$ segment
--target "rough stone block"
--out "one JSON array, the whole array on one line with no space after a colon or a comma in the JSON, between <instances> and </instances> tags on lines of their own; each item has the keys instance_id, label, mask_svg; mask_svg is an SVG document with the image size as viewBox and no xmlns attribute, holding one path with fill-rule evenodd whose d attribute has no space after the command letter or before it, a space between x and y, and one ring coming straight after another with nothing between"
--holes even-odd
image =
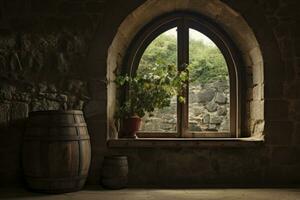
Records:
<instances>
[{"instance_id":1,"label":"rough stone block","mask_svg":"<svg viewBox=\"0 0 300 200\"><path fill-rule=\"evenodd\" d=\"M31 3L31 8L34 13L47 14L52 14L56 13L57 9L57 2L53 1L44 1L42 2L38 0L32 0Z\"/></svg>"},{"instance_id":2,"label":"rough stone block","mask_svg":"<svg viewBox=\"0 0 300 200\"><path fill-rule=\"evenodd\" d=\"M260 101L256 100L257 101L251 101L250 104L250 115L251 119L261 120L264 119L264 101Z\"/></svg>"},{"instance_id":3,"label":"rough stone block","mask_svg":"<svg viewBox=\"0 0 300 200\"><path fill-rule=\"evenodd\" d=\"M227 114L227 110L226 107L218 107L217 112L217 114L221 116L225 116Z\"/></svg>"},{"instance_id":4,"label":"rough stone block","mask_svg":"<svg viewBox=\"0 0 300 200\"><path fill-rule=\"evenodd\" d=\"M107 74L107 70L111 70L109 69L107 69L107 63L106 59L99 59L98 57L94 57L90 59L87 64L89 66L88 69L87 73L89 78L90 78L89 82L93 82L94 81L98 82L97 84L101 83L105 83L107 78L106 76Z\"/></svg>"},{"instance_id":5,"label":"rough stone block","mask_svg":"<svg viewBox=\"0 0 300 200\"><path fill-rule=\"evenodd\" d=\"M295 129L293 137L293 143L297 145L300 145L300 122L298 122L297 124L296 122Z\"/></svg>"},{"instance_id":6,"label":"rough stone block","mask_svg":"<svg viewBox=\"0 0 300 200\"><path fill-rule=\"evenodd\" d=\"M146 161L148 165L147 168L152 170L149 172L153 173L153 168L157 169L154 173L158 173L154 176L157 178L156 182L161 185L163 184L167 185L171 185L175 183L182 185L189 183L192 184L200 183L207 179L211 179L217 172L212 168L209 157L208 151L202 151L198 153L196 157L191 154L187 152L182 151L176 152L168 151L164 153L160 153L159 152L160 156L154 160L156 160L160 163L159 167L155 167L153 163L149 163L149 161ZM139 168L139 172L142 173L140 166L135 166ZM141 158L143 161L148 159Z\"/></svg>"},{"instance_id":7,"label":"rough stone block","mask_svg":"<svg viewBox=\"0 0 300 200\"><path fill-rule=\"evenodd\" d=\"M290 101L291 104L290 109L290 114L293 119L297 121L300 121L300 100L293 100L295 101Z\"/></svg>"},{"instance_id":8,"label":"rough stone block","mask_svg":"<svg viewBox=\"0 0 300 200\"><path fill-rule=\"evenodd\" d=\"M214 82L212 86L219 92L226 92L226 90L229 90L229 81L218 81Z\"/></svg>"},{"instance_id":9,"label":"rough stone block","mask_svg":"<svg viewBox=\"0 0 300 200\"><path fill-rule=\"evenodd\" d=\"M295 49L295 53L298 58L300 55L300 49L299 45L300 43L300 39L299 38L295 40L295 45L294 43Z\"/></svg>"},{"instance_id":10,"label":"rough stone block","mask_svg":"<svg viewBox=\"0 0 300 200\"><path fill-rule=\"evenodd\" d=\"M212 102L208 103L205 107L209 112L215 112L217 110L218 106L216 103Z\"/></svg>"},{"instance_id":11,"label":"rough stone block","mask_svg":"<svg viewBox=\"0 0 300 200\"><path fill-rule=\"evenodd\" d=\"M259 120L255 121L255 122L253 126L253 130L251 135L254 136L259 137L263 137L263 134L265 130L265 122L262 120Z\"/></svg>"},{"instance_id":12,"label":"rough stone block","mask_svg":"<svg viewBox=\"0 0 300 200\"><path fill-rule=\"evenodd\" d=\"M297 81L296 81L292 83L288 83L288 84L285 88L285 93L288 98L293 99L300 99L300 80L299 80Z\"/></svg>"},{"instance_id":13,"label":"rough stone block","mask_svg":"<svg viewBox=\"0 0 300 200\"><path fill-rule=\"evenodd\" d=\"M43 83L39 83L38 86L38 91L41 93L45 93L47 91L48 87L46 83L42 82Z\"/></svg>"},{"instance_id":14,"label":"rough stone block","mask_svg":"<svg viewBox=\"0 0 300 200\"><path fill-rule=\"evenodd\" d=\"M272 50L268 50L274 54L268 53L271 55L267 55L265 56L264 65L264 72L268 72L263 74L264 76L264 81L267 82L283 82L284 78L285 78L284 74L284 65L280 59L280 54L277 55L278 52L275 51L271 49ZM272 47L267 47L270 48Z\"/></svg>"},{"instance_id":15,"label":"rough stone block","mask_svg":"<svg viewBox=\"0 0 300 200\"><path fill-rule=\"evenodd\" d=\"M285 81L289 82L295 79L296 75L296 71L297 61L294 59L285 59L284 64L285 62Z\"/></svg>"},{"instance_id":16,"label":"rough stone block","mask_svg":"<svg viewBox=\"0 0 300 200\"><path fill-rule=\"evenodd\" d=\"M250 52L250 54L249 54L251 59L254 64L259 64L263 63L263 59L261 53L261 51L259 47L257 47L253 48Z\"/></svg>"},{"instance_id":17,"label":"rough stone block","mask_svg":"<svg viewBox=\"0 0 300 200\"><path fill-rule=\"evenodd\" d=\"M63 94L57 94L56 96L56 100L60 102L66 103L68 100L68 96Z\"/></svg>"},{"instance_id":18,"label":"rough stone block","mask_svg":"<svg viewBox=\"0 0 300 200\"><path fill-rule=\"evenodd\" d=\"M85 116L88 118L94 117L96 116L100 118L98 119L105 119L106 117L107 110L106 106L106 102L104 101L91 101L87 103L84 109Z\"/></svg>"},{"instance_id":19,"label":"rough stone block","mask_svg":"<svg viewBox=\"0 0 300 200\"><path fill-rule=\"evenodd\" d=\"M3 83L0 86L0 99L8 100L12 100L14 93L15 95L16 87L14 86Z\"/></svg>"},{"instance_id":20,"label":"rough stone block","mask_svg":"<svg viewBox=\"0 0 300 200\"><path fill-rule=\"evenodd\" d=\"M0 104L0 126L6 126L8 124L10 117L10 104Z\"/></svg>"},{"instance_id":21,"label":"rough stone block","mask_svg":"<svg viewBox=\"0 0 300 200\"><path fill-rule=\"evenodd\" d=\"M211 115L207 114L203 117L203 123L208 124L210 121L210 116Z\"/></svg>"},{"instance_id":22,"label":"rough stone block","mask_svg":"<svg viewBox=\"0 0 300 200\"><path fill-rule=\"evenodd\" d=\"M59 7L59 11L63 14L73 14L84 13L84 5L80 2L72 2L66 1L68 2L63 2Z\"/></svg>"},{"instance_id":23,"label":"rough stone block","mask_svg":"<svg viewBox=\"0 0 300 200\"><path fill-rule=\"evenodd\" d=\"M90 13L103 13L104 9L104 2L90 1L91 2L87 2L85 5L86 11Z\"/></svg>"},{"instance_id":24,"label":"rough stone block","mask_svg":"<svg viewBox=\"0 0 300 200\"><path fill-rule=\"evenodd\" d=\"M123 22L119 28L120 32L121 35L122 33L122 38L126 40L123 42L129 43L133 38L135 34L136 36L137 31L140 30L143 25L138 19L140 18L140 14L138 13L132 13L127 16L125 21L123 21ZM145 20L146 23L151 18L150 14L146 11L145 10L143 17ZM132 27L132 29L130 28L126 28L128 27Z\"/></svg>"},{"instance_id":25,"label":"rough stone block","mask_svg":"<svg viewBox=\"0 0 300 200\"><path fill-rule=\"evenodd\" d=\"M286 164L284 165L299 164L300 162L300 155L299 157L300 152L300 148L298 147L273 147L272 151L271 162L273 164Z\"/></svg>"},{"instance_id":26,"label":"rough stone block","mask_svg":"<svg viewBox=\"0 0 300 200\"><path fill-rule=\"evenodd\" d=\"M275 162L268 166L265 173L266 178L265 182L269 184L273 185L277 183L284 184L290 184L291 176L286 172L289 172L285 170L287 165L278 164ZM293 177L295 177L294 175Z\"/></svg>"},{"instance_id":27,"label":"rough stone block","mask_svg":"<svg viewBox=\"0 0 300 200\"><path fill-rule=\"evenodd\" d=\"M226 104L227 100L227 98L223 93L219 93L219 91L216 95L215 100L216 103L221 104Z\"/></svg>"},{"instance_id":28,"label":"rough stone block","mask_svg":"<svg viewBox=\"0 0 300 200\"><path fill-rule=\"evenodd\" d=\"M201 92L198 97L199 102L202 103L208 102L212 100L214 98L215 94L215 90L208 88L210 89L207 89Z\"/></svg>"},{"instance_id":29,"label":"rough stone block","mask_svg":"<svg viewBox=\"0 0 300 200\"><path fill-rule=\"evenodd\" d=\"M249 54L244 54L242 55L243 59L244 62L248 69L250 69L248 67L252 66L253 64L252 60L251 59Z\"/></svg>"},{"instance_id":30,"label":"rough stone block","mask_svg":"<svg viewBox=\"0 0 300 200\"><path fill-rule=\"evenodd\" d=\"M253 99L256 100L263 100L264 95L263 92L263 84L259 84L255 86L254 85L253 92Z\"/></svg>"},{"instance_id":31,"label":"rough stone block","mask_svg":"<svg viewBox=\"0 0 300 200\"><path fill-rule=\"evenodd\" d=\"M245 93L246 99L246 100L250 102L251 101L253 100L253 88L252 87L248 87L246 90L246 95Z\"/></svg>"},{"instance_id":32,"label":"rough stone block","mask_svg":"<svg viewBox=\"0 0 300 200\"><path fill-rule=\"evenodd\" d=\"M229 121L230 120L226 119L225 120L224 119L220 125L220 126L219 130L222 131L229 131L230 126Z\"/></svg>"},{"instance_id":33,"label":"rough stone block","mask_svg":"<svg viewBox=\"0 0 300 200\"><path fill-rule=\"evenodd\" d=\"M260 63L256 63L252 66L253 68L253 72L252 77L253 75L252 79L253 77L253 84L255 85L264 83L264 66L263 62L258 62Z\"/></svg>"},{"instance_id":34,"label":"rough stone block","mask_svg":"<svg viewBox=\"0 0 300 200\"><path fill-rule=\"evenodd\" d=\"M268 120L276 120L283 121L287 119L289 115L289 104L287 101L283 100L265 100L265 119Z\"/></svg>"},{"instance_id":35,"label":"rough stone block","mask_svg":"<svg viewBox=\"0 0 300 200\"><path fill-rule=\"evenodd\" d=\"M223 119L224 118L217 116L215 116L210 119L210 123L214 124L218 124L222 123Z\"/></svg>"},{"instance_id":36,"label":"rough stone block","mask_svg":"<svg viewBox=\"0 0 300 200\"><path fill-rule=\"evenodd\" d=\"M29 108L27 103L19 102L13 102L11 106L11 121L13 121L27 118L28 116Z\"/></svg>"},{"instance_id":37,"label":"rough stone block","mask_svg":"<svg viewBox=\"0 0 300 200\"><path fill-rule=\"evenodd\" d=\"M31 100L31 94L30 93L22 92L23 93L19 93L15 94L15 100L18 101L29 103Z\"/></svg>"},{"instance_id":38,"label":"rough stone block","mask_svg":"<svg viewBox=\"0 0 300 200\"><path fill-rule=\"evenodd\" d=\"M271 98L281 98L283 95L283 83L281 82L273 82L267 81L269 82L265 82L264 87L264 94L266 99Z\"/></svg>"},{"instance_id":39,"label":"rough stone block","mask_svg":"<svg viewBox=\"0 0 300 200\"><path fill-rule=\"evenodd\" d=\"M250 181L255 181L252 179L256 179L256 181L262 177L258 177L262 174L263 169L262 164L266 162L266 158L265 153L262 149L250 149L246 150L238 149L240 150L234 149L221 149L218 151L211 151L211 156L210 161L212 164L218 175L217 178L220 181L225 181L226 179L230 179L230 182L236 182L245 183L245 180Z\"/></svg>"},{"instance_id":40,"label":"rough stone block","mask_svg":"<svg viewBox=\"0 0 300 200\"><path fill-rule=\"evenodd\" d=\"M107 93L107 86L104 80L98 80L92 79L94 80L90 80L88 84L88 89L92 99L96 100L105 101L107 98L105 94Z\"/></svg>"},{"instance_id":41,"label":"rough stone block","mask_svg":"<svg viewBox=\"0 0 300 200\"><path fill-rule=\"evenodd\" d=\"M294 128L294 123L290 121L266 121L265 125L266 141L271 144L274 145L289 145L292 143L292 139Z\"/></svg>"},{"instance_id":42,"label":"rough stone block","mask_svg":"<svg viewBox=\"0 0 300 200\"><path fill-rule=\"evenodd\" d=\"M61 107L63 105L56 101L53 101L45 99L35 99L35 100L31 102L30 107L31 107L31 111L37 111L54 110L59 110Z\"/></svg>"},{"instance_id":43,"label":"rough stone block","mask_svg":"<svg viewBox=\"0 0 300 200\"><path fill-rule=\"evenodd\" d=\"M190 1L175 0L176 4L176 10L180 10L188 8L188 6L190 2Z\"/></svg>"}]
</instances>

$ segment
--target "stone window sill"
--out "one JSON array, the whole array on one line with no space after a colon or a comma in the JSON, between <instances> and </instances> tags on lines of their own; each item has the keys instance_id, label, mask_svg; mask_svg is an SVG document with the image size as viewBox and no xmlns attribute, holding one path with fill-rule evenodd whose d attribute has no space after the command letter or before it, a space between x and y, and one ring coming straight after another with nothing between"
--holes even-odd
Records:
<instances>
[{"instance_id":1,"label":"stone window sill","mask_svg":"<svg viewBox=\"0 0 300 200\"><path fill-rule=\"evenodd\" d=\"M159 147L166 147L175 148L188 147L207 148L214 147L212 148L235 147L256 147L260 146L264 144L264 139L260 138L249 137L247 138L145 138L131 139L127 138L113 139L107 140L108 147L115 148L122 148L131 147L138 148Z\"/></svg>"}]
</instances>

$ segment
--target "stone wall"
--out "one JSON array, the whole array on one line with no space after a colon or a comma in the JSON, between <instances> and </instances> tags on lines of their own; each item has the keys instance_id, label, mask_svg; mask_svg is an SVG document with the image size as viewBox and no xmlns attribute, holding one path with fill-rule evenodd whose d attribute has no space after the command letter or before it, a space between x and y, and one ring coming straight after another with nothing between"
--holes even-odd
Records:
<instances>
[{"instance_id":1,"label":"stone wall","mask_svg":"<svg viewBox=\"0 0 300 200\"><path fill-rule=\"evenodd\" d=\"M151 143L141 142L141 145L135 144L130 146L130 142L108 149L102 153L127 154L132 164L130 169L135 172L130 175L130 183L136 185L144 184L163 185L170 185L203 184L229 183L252 184L288 184L299 183L300 160L297 155L299 151L299 123L296 117L300 112L295 106L298 86L294 85L290 91L294 98L286 96L286 86L295 84L294 78L290 79L284 78L289 74L295 76L299 67L297 52L298 41L299 17L295 8L299 7L299 2L292 0L273 1L261 0L245 1L225 0L221 1L236 11L232 13L234 20L221 14L224 10L212 5L215 1L211 4L204 0L195 1L189 1L184 4L182 1L176 1L176 6L185 8L189 7L191 2L195 2L195 7L201 5L203 12L215 11L210 13L212 18L226 23L225 30L229 31L227 27L237 25L242 32L247 28L237 21L243 17L253 31L258 42L258 47L250 48L250 52L241 52L245 65L243 72L245 76L240 78L244 88L241 92L243 97L241 119L242 132L249 136L259 137L264 136L265 140L262 146L247 147L237 145L236 148L226 147L226 141L218 146L207 144L203 141L196 147L190 147L185 143L179 144L175 142L173 146L169 143L165 146L157 146L155 141ZM151 9L151 3L157 5L155 11L160 12L168 11L174 6L170 0L164 5L156 1L147 1L140 10L128 16L128 20L120 26L120 20L116 24L114 32L123 27L138 26L141 22L137 19L141 16L147 21L154 12L144 12ZM236 46L253 45L247 34L231 33L232 37L242 38ZM125 50L127 40L131 38L127 34L136 29L125 30L123 34L117 40ZM108 66L123 66L118 61L118 57L108 61ZM113 42L110 51L117 51L117 45ZM122 56L122 51L118 51L118 56ZM281 40L279 35L283 35L284 40ZM291 62L284 62L288 57ZM258 48L261 50L261 57L259 53Z\"/></svg>"},{"instance_id":2,"label":"stone wall","mask_svg":"<svg viewBox=\"0 0 300 200\"><path fill-rule=\"evenodd\" d=\"M218 146L210 146L200 142L198 147L184 147L185 143L181 146L163 147L158 146L113 148L107 146L108 127L107 110L112 104L108 100L105 80L108 72L113 74L113 69L106 69L108 51L115 35L122 21L135 9L146 1L134 0L130 1L118 0L105 1L99 0L49 0L45 1L27 0L5 0L0 2L0 44L1 95L0 118L1 122L0 135L0 185L18 184L22 183L20 161L22 134L24 127L24 120L30 110L66 108L81 108L83 103L88 101L85 112L92 144L92 160L88 184L99 184L101 165L104 156L110 154L128 154L130 167L129 185L162 185L185 186L204 184L299 184L300 154L299 81L299 70L299 0L253 0L249 1L227 0L222 1L242 15L253 30L261 48L263 58L265 81L259 85L249 85L250 94L257 94L253 96L245 94L250 101L264 93L265 108L254 106L257 111L252 112L253 118L258 113L263 113L265 128L257 121L248 127L264 130L265 142L259 146L244 146L226 147L226 142ZM161 10L167 10L168 5L161 3ZM115 58L107 62L120 64ZM202 6L203 9L216 9L209 6ZM242 117L242 126L247 126L246 122ZM205 4L205 0L198 0L200 4ZM253 66L250 58L247 66ZM128 38L129 32L122 36ZM144 16L149 12L143 11ZM253 57L257 51L253 51Z\"/></svg>"},{"instance_id":3,"label":"stone wall","mask_svg":"<svg viewBox=\"0 0 300 200\"><path fill-rule=\"evenodd\" d=\"M165 0L163 4L155 0L148 0L143 4L127 16L118 27L108 51L107 62L108 92L108 122L114 121L113 117L114 113L116 90L113 83L115 71L124 66L123 59L126 59L126 52L138 31L142 29L145 24L149 23L154 19L168 12L175 12L180 8L193 12L198 13L203 16L216 23L219 28L224 30L232 42L238 56L232 56L236 59L233 63L237 63L236 72L231 72L231 76L238 75L236 82L237 87L236 90L240 94L235 98L231 99L232 103L237 105L237 115L241 116L237 118L237 122L235 126L240 130L242 136L253 136L263 138L264 124L264 114L265 96L264 91L265 79L264 72L265 64L261 50L261 46L252 28L248 23L242 14L228 6L219 0L212 1L200 0L191 0L187 2L184 0L177 0L175 4L173 0ZM276 49L276 43L270 41L274 40L273 32L269 29L262 38L268 36L269 46L264 53L273 58L270 64L277 63L277 66L281 62L278 51L269 51L273 48ZM114 131L109 131L111 135L116 135ZM273 54L276 52L276 57L268 55ZM253 4L248 6L252 8ZM278 66L275 69L282 68ZM239 4L235 2L234 5ZM114 130L114 128L109 129Z\"/></svg>"},{"instance_id":4,"label":"stone wall","mask_svg":"<svg viewBox=\"0 0 300 200\"><path fill-rule=\"evenodd\" d=\"M265 15L273 31L276 38L277 44L280 50L280 57L282 61L282 70L276 72L276 76L272 77L270 82L265 87L265 92L269 97L268 103L265 111L265 115L267 119L266 126L267 124L266 136L269 142L271 151L269 155L269 168L268 175L275 180L281 180L293 182L299 182L300 177L298 171L300 168L300 161L298 156L300 151L299 147L300 143L300 128L299 130L300 114L300 66L300 39L299 30L300 24L299 1L293 0L286 1L282 0L268 1L259 0L258 2L264 10Z\"/></svg>"},{"instance_id":5,"label":"stone wall","mask_svg":"<svg viewBox=\"0 0 300 200\"><path fill-rule=\"evenodd\" d=\"M208 84L204 84L200 87L191 87L190 91L191 93L189 97L190 102L189 109L189 120L190 118L189 126L191 131L222 131L226 132L230 131L229 128L229 118L230 109L229 111L230 102L229 85L228 81L219 81L217 82L213 82Z\"/></svg>"},{"instance_id":6,"label":"stone wall","mask_svg":"<svg viewBox=\"0 0 300 200\"><path fill-rule=\"evenodd\" d=\"M29 112L33 111L48 110L68 110L73 109L82 110L86 103L90 98L88 90L88 83L86 71L86 60L91 39L101 17L99 10L102 10L103 5L103 1L83 2L59 1L8 1L0 1L0 99L0 155L1 159L0 176L1 178L0 185L20 183L21 177L21 168L20 149L22 141L22 137Z\"/></svg>"},{"instance_id":7,"label":"stone wall","mask_svg":"<svg viewBox=\"0 0 300 200\"><path fill-rule=\"evenodd\" d=\"M199 84L190 85L189 90L189 130L198 132L199 131L210 131L229 132L229 119L230 109L229 111L230 103L229 85L228 81L216 81L214 82ZM141 131L176 131L177 122L176 120L177 116L176 109L177 107L176 98L173 98L170 106L161 110L153 112L153 117L145 116L142 120L142 124Z\"/></svg>"},{"instance_id":8,"label":"stone wall","mask_svg":"<svg viewBox=\"0 0 300 200\"><path fill-rule=\"evenodd\" d=\"M80 74L83 69L83 60L86 56L87 49L86 45L85 36L77 33L55 33L46 35L38 33L11 33L7 35L0 36L1 45L0 50L0 64L1 74L0 99L2 103L16 102L24 104L27 110L20 110L21 113L30 111L47 110L72 109L82 109L84 101L88 100L87 91L87 83L81 80ZM13 105L11 109L15 109Z\"/></svg>"}]
</instances>

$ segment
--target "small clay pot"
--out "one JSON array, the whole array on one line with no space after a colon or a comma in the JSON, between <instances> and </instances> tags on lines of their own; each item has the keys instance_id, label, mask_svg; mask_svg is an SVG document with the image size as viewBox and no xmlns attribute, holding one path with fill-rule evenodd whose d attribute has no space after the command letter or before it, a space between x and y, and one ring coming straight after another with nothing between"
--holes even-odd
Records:
<instances>
[{"instance_id":1,"label":"small clay pot","mask_svg":"<svg viewBox=\"0 0 300 200\"><path fill-rule=\"evenodd\" d=\"M137 138L136 134L137 132L140 128L141 122L141 118L137 116L131 116L133 117L126 118L123 120L122 137L127 138Z\"/></svg>"}]
</instances>

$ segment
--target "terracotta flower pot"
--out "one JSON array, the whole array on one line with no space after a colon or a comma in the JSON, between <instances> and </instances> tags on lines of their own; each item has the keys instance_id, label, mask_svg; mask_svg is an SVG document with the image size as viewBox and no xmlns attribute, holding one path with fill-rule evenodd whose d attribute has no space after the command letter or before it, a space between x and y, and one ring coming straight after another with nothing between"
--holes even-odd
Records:
<instances>
[{"instance_id":1,"label":"terracotta flower pot","mask_svg":"<svg viewBox=\"0 0 300 200\"><path fill-rule=\"evenodd\" d=\"M128 118L123 119L123 120L122 137L127 138L137 138L136 134L140 127L141 123L141 118L137 116L133 116Z\"/></svg>"}]
</instances>

